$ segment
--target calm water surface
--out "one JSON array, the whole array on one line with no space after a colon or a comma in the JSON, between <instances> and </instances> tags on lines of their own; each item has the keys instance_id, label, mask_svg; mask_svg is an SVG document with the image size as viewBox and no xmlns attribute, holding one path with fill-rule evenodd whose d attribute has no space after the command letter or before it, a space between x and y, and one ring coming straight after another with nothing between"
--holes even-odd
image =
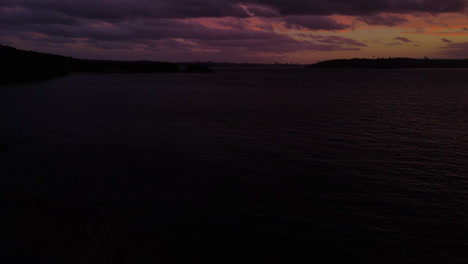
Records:
<instances>
[{"instance_id":1,"label":"calm water surface","mask_svg":"<svg viewBox=\"0 0 468 264\"><path fill-rule=\"evenodd\" d=\"M266 69L220 69L214 74L82 74L40 83L0 87L0 143L7 147L0 154L0 188L6 215L12 219L6 229L23 229L36 219L56 233L68 232L80 223L54 231L54 225L61 226L62 210L86 219L91 211L105 211L124 219L128 232L126 257L133 260L144 255L173 264L182 259L202 263L207 259L236 263L286 262L301 257L320 263L447 263L468 263L468 69L345 70L287 69ZM8 252L18 252L26 240L30 245L23 257L46 263L61 263L52 252L37 254L34 250L41 241L31 226L19 239L15 232L5 244ZM73 247L73 243L61 241L61 247Z\"/></svg>"}]
</instances>

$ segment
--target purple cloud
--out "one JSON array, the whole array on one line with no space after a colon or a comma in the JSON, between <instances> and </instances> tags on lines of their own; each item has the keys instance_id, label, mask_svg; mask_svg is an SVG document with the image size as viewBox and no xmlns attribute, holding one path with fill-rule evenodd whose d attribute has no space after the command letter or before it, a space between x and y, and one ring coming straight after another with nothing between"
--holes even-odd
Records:
<instances>
[{"instance_id":1,"label":"purple cloud","mask_svg":"<svg viewBox=\"0 0 468 264\"><path fill-rule=\"evenodd\" d=\"M352 28L353 25L343 24L332 18L331 15L347 15L371 25L397 26L408 22L401 14L418 14L423 13L436 14L456 12L465 12L468 0L373 0L355 0L351 1L339 0L185 0L47 0L0 0L0 41L47 50L55 45L57 52L63 50L69 55L81 54L90 47L88 55L104 56L118 50L122 56L131 52L135 55L147 54L141 50L170 54L176 59L182 56L210 56L214 54L223 58L240 58L268 53L275 54L298 51L357 51L367 46L364 43L345 37L312 35L302 38L274 28L280 23L288 29L307 31L321 30L334 31ZM413 42L409 39L398 37L394 39L405 42ZM229 57L228 53L237 54Z\"/></svg>"},{"instance_id":2,"label":"purple cloud","mask_svg":"<svg viewBox=\"0 0 468 264\"><path fill-rule=\"evenodd\" d=\"M217 1L213 0L182 0L174 1L164 0L160 1L140 0L82 0L78 1L72 0L2 0L0 7L19 7L27 9L42 11L59 12L71 16L91 19L112 20L118 20L141 17L162 18L176 18L219 17L229 16L240 17L247 17L248 15L245 10L241 7L239 2L228 0Z\"/></svg>"},{"instance_id":3,"label":"purple cloud","mask_svg":"<svg viewBox=\"0 0 468 264\"><path fill-rule=\"evenodd\" d=\"M456 12L463 12L467 5L466 0L448 0L444 1L434 0L378 0L374 1L362 0L347 1L329 0L293 0L289 1L277 0L254 0L253 2L270 6L284 15L329 15L333 14L352 15L370 15L382 13L402 13L427 12L435 14L439 13Z\"/></svg>"},{"instance_id":4,"label":"purple cloud","mask_svg":"<svg viewBox=\"0 0 468 264\"><path fill-rule=\"evenodd\" d=\"M350 25L343 24L339 23L333 19L328 17L322 16L285 16L284 19L286 27L292 29L300 29L302 28L314 30L338 30L345 29L350 27Z\"/></svg>"},{"instance_id":5,"label":"purple cloud","mask_svg":"<svg viewBox=\"0 0 468 264\"><path fill-rule=\"evenodd\" d=\"M364 47L368 46L364 43L352 39L339 36L325 36L321 35L309 34L299 33L298 36L305 38L307 38L316 42L330 44L339 45L343 45L359 47Z\"/></svg>"},{"instance_id":6,"label":"purple cloud","mask_svg":"<svg viewBox=\"0 0 468 264\"><path fill-rule=\"evenodd\" d=\"M253 4L249 4L244 6L247 13L251 16L266 17L279 17L280 15L277 10L274 9L266 5L259 5Z\"/></svg>"},{"instance_id":7,"label":"purple cloud","mask_svg":"<svg viewBox=\"0 0 468 264\"><path fill-rule=\"evenodd\" d=\"M369 25L376 25L391 26L389 27L401 25L407 23L408 21L407 19L401 16L397 15L373 15L369 16L366 16L358 17L358 20L362 21Z\"/></svg>"},{"instance_id":8,"label":"purple cloud","mask_svg":"<svg viewBox=\"0 0 468 264\"><path fill-rule=\"evenodd\" d=\"M364 0L345 1L331 0L292 0L288 1L278 0L180 0L176 1L162 0L154 1L146 0L19 0L2 0L0 7L21 7L27 9L62 13L70 16L94 19L122 19L140 17L163 18L216 17L235 16L233 17L260 16L311 15L329 15L336 14L362 16L384 13L401 13L428 12L434 14L452 12L463 12L467 5L466 0L447 0L443 1L435 0L378 0L374 1Z\"/></svg>"},{"instance_id":9,"label":"purple cloud","mask_svg":"<svg viewBox=\"0 0 468 264\"><path fill-rule=\"evenodd\" d=\"M178 19L136 19L130 22L124 21L113 23L90 23L77 26L55 24L46 26L40 25L16 25L0 26L0 39L14 36L34 46L49 46L55 41L68 39L70 43L83 43L92 47L107 50L98 56L109 54L108 50L123 50L127 53L136 48L148 50L153 50L157 46L159 51L164 50L164 53L175 54L177 50L189 58L203 54L206 58L217 59L225 57L237 62L240 53L253 57L263 54L279 54L298 51L335 51L340 50L357 51L365 45L351 39L336 36L318 37L302 40L283 34L272 31L261 31L248 29L247 26L239 26L228 29L206 27L193 21ZM30 32L41 33L40 37ZM186 52L195 53L191 55ZM74 56L74 54L65 54Z\"/></svg>"},{"instance_id":10,"label":"purple cloud","mask_svg":"<svg viewBox=\"0 0 468 264\"><path fill-rule=\"evenodd\" d=\"M7 8L3 7L5 8L0 8L0 24L3 25L28 24L54 24L75 25L79 24L78 19L58 12L41 11L26 9L18 7L11 8Z\"/></svg>"},{"instance_id":11,"label":"purple cloud","mask_svg":"<svg viewBox=\"0 0 468 264\"><path fill-rule=\"evenodd\" d=\"M445 46L441 47L442 50L441 55L451 58L462 59L468 59L468 42L464 42L460 43L450 43Z\"/></svg>"},{"instance_id":12,"label":"purple cloud","mask_svg":"<svg viewBox=\"0 0 468 264\"><path fill-rule=\"evenodd\" d=\"M446 43L451 43L454 42L446 38L442 38L441 40Z\"/></svg>"},{"instance_id":13,"label":"purple cloud","mask_svg":"<svg viewBox=\"0 0 468 264\"><path fill-rule=\"evenodd\" d=\"M415 42L407 38L403 37L395 37L394 40L398 40L406 43Z\"/></svg>"}]
</instances>

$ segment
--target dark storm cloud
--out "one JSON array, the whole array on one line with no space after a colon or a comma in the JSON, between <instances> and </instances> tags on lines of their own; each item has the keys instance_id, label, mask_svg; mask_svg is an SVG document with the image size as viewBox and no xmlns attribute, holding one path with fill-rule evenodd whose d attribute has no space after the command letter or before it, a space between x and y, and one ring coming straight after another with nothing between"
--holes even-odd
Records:
<instances>
[{"instance_id":1,"label":"dark storm cloud","mask_svg":"<svg viewBox=\"0 0 468 264\"><path fill-rule=\"evenodd\" d=\"M361 16L382 13L400 13L427 12L431 13L460 12L464 11L466 7L466 0L377 0L373 1L367 0L291 0L287 1L281 0L160 0L156 1L148 0L21 0L1 0L0 6L7 7L22 7L28 9L62 13L70 16L97 19L123 19L135 17L170 18L209 17L217 17L232 16L236 17L257 16L312 15L326 15L337 14Z\"/></svg>"},{"instance_id":2,"label":"dark storm cloud","mask_svg":"<svg viewBox=\"0 0 468 264\"><path fill-rule=\"evenodd\" d=\"M119 41L130 40L180 38L187 39L221 40L242 39L273 39L278 35L282 36L284 35L272 32L257 31L241 28L223 29L213 28L209 28L195 22L177 19L144 19L142 20L135 20L130 23L125 21L118 23L111 24L107 23L91 23L79 26L74 26L55 24L45 27L41 25L9 25L8 28L18 32L36 32L47 35L75 38L87 38L106 41Z\"/></svg>"},{"instance_id":3,"label":"dark storm cloud","mask_svg":"<svg viewBox=\"0 0 468 264\"><path fill-rule=\"evenodd\" d=\"M409 22L407 19L399 15L373 15L371 16L366 16L358 17L358 20L362 21L369 25L374 25L391 26L389 27L401 25L406 23Z\"/></svg>"},{"instance_id":4,"label":"dark storm cloud","mask_svg":"<svg viewBox=\"0 0 468 264\"><path fill-rule=\"evenodd\" d=\"M185 40L176 43L183 43L188 47L216 49L224 49L228 48L246 52L274 52L278 53L304 50L315 51L356 50L365 45L348 38L338 37L334 38L330 36L326 38L315 37L307 40L299 40L288 35L269 31L256 31L240 27L228 29L210 28L190 21L169 19L143 19L130 22L124 22L112 24L87 24L78 27L74 26L55 24L45 27L41 25L9 25L8 28L14 31L16 36L30 41L32 37L27 32L34 32L57 38L86 39L86 43L100 48L111 47L120 47L122 43L116 46L109 43L114 42L123 43L127 42L146 43L165 40ZM42 41L49 40L41 36ZM7 30L0 25L0 29Z\"/></svg>"},{"instance_id":5,"label":"dark storm cloud","mask_svg":"<svg viewBox=\"0 0 468 264\"><path fill-rule=\"evenodd\" d=\"M77 19L73 17L66 15L62 13L47 11L40 11L21 8L17 7L18 8L0 8L0 24L3 25L26 24L58 24L75 25L79 24Z\"/></svg>"},{"instance_id":6,"label":"dark storm cloud","mask_svg":"<svg viewBox=\"0 0 468 264\"><path fill-rule=\"evenodd\" d=\"M323 30L332 31L351 29L354 25L342 24L328 15L350 15L370 25L398 26L408 21L401 15L411 13L425 13L436 14L450 12L464 12L468 0L287 0L117 0L0 0L0 41L11 43L23 41L38 47L62 43L79 45L83 44L104 49L129 49L137 47L168 52L172 49L180 49L180 55L189 52L227 52L248 54L267 53L278 53L298 51L312 51L359 50L367 45L352 39L336 36L321 36L315 35L302 38L274 27L283 25L290 30Z\"/></svg>"},{"instance_id":7,"label":"dark storm cloud","mask_svg":"<svg viewBox=\"0 0 468 264\"><path fill-rule=\"evenodd\" d=\"M288 16L284 18L286 27L293 29L299 29L304 28L314 30L338 30L345 29L351 27L348 25L339 23L333 19L325 16Z\"/></svg>"},{"instance_id":8,"label":"dark storm cloud","mask_svg":"<svg viewBox=\"0 0 468 264\"><path fill-rule=\"evenodd\" d=\"M354 15L367 15L381 13L401 13L424 12L434 13L457 12L461 12L465 9L467 4L465 0L447 0L443 1L437 0L377 0L373 1L369 0L294 0L287 1L279 0L254 0L246 2L253 2L271 7L277 10L284 15L329 15L333 14Z\"/></svg>"},{"instance_id":9,"label":"dark storm cloud","mask_svg":"<svg viewBox=\"0 0 468 264\"><path fill-rule=\"evenodd\" d=\"M68 15L78 17L94 19L125 19L139 17L166 18L209 17L221 17L226 16L245 17L249 15L235 1L227 0L222 1L212 0L163 0L159 1L145 0L82 0L78 1L74 0L1 0L0 6L9 7L20 7L28 9L37 10L59 12Z\"/></svg>"}]
</instances>

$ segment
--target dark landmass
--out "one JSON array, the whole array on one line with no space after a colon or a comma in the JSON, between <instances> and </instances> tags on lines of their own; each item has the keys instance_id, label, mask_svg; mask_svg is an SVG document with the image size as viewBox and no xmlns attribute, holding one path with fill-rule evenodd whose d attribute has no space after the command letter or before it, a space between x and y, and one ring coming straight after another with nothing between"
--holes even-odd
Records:
<instances>
[{"instance_id":1,"label":"dark landmass","mask_svg":"<svg viewBox=\"0 0 468 264\"><path fill-rule=\"evenodd\" d=\"M71 73L176 73L181 71L178 64L166 62L142 61L123 61L101 60L88 60L30 51L26 51L7 46L0 45L0 84L19 83L41 81L53 78L65 76ZM200 73L213 72L207 66L193 64L186 72L190 73L195 72Z\"/></svg>"},{"instance_id":2,"label":"dark landmass","mask_svg":"<svg viewBox=\"0 0 468 264\"><path fill-rule=\"evenodd\" d=\"M343 59L323 61L318 63L306 66L308 68L374 68L379 69L402 68L468 68L468 59L432 59L394 58L363 59L359 59Z\"/></svg>"},{"instance_id":3,"label":"dark landmass","mask_svg":"<svg viewBox=\"0 0 468 264\"><path fill-rule=\"evenodd\" d=\"M72 58L56 55L46 54L37 52L18 50L11 47L0 45L0 83L30 82L44 80L51 78L63 76L67 75L72 69Z\"/></svg>"}]
</instances>

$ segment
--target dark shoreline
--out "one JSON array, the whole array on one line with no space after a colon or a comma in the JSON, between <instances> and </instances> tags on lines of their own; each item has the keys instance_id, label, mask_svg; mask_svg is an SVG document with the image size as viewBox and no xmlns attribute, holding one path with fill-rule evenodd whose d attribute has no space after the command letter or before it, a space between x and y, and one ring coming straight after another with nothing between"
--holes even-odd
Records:
<instances>
[{"instance_id":1,"label":"dark shoreline","mask_svg":"<svg viewBox=\"0 0 468 264\"><path fill-rule=\"evenodd\" d=\"M354 58L356 59L345 59L329 60L306 66L306 68L347 68L358 69L362 68L369 69L387 69L410 68L468 68L468 59L434 59L394 58L363 59Z\"/></svg>"},{"instance_id":2,"label":"dark shoreline","mask_svg":"<svg viewBox=\"0 0 468 264\"><path fill-rule=\"evenodd\" d=\"M174 73L182 72L189 73L209 73L213 72L208 66L199 64L191 64L181 65L182 67L175 63L152 61L125 61L103 60L93 60L81 59L37 52L21 50L11 47L0 45L0 84L28 83L31 82L44 81L55 78L67 76L71 73Z\"/></svg>"}]
</instances>

